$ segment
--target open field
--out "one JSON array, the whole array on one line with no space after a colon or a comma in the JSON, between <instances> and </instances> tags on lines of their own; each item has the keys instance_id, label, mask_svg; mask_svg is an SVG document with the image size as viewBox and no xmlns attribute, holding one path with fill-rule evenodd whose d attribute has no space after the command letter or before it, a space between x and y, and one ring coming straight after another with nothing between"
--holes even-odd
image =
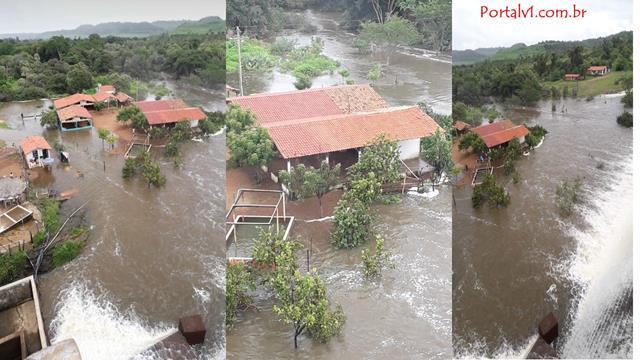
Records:
<instances>
[{"instance_id":1,"label":"open field","mask_svg":"<svg viewBox=\"0 0 640 360\"><path fill-rule=\"evenodd\" d=\"M621 81L616 83L618 80L628 75L628 72L618 71L614 71L603 76L595 77L589 76L584 80L577 81L578 91L578 97L590 97L603 94L618 93L624 90ZM560 90L566 85L571 89L576 86L575 82L561 80L553 82L546 82L544 86L549 87L554 86Z\"/></svg>"}]
</instances>

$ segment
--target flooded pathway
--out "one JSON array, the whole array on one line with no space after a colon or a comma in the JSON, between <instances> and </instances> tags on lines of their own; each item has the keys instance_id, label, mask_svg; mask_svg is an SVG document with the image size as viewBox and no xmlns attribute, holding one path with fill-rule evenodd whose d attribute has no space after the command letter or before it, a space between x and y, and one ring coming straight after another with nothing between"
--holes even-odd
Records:
<instances>
[{"instance_id":1,"label":"flooded pathway","mask_svg":"<svg viewBox=\"0 0 640 360\"><path fill-rule=\"evenodd\" d=\"M148 188L142 181L121 179L121 170L124 160L122 156L104 152L95 130L61 134L57 131L44 131L36 120L20 121L20 113L33 114L38 107L49 104L37 102L0 104L0 118L5 119L14 130L0 130L0 138L15 143L28 134L43 134L52 145L57 138L62 140L71 156L71 167L65 168L56 163L50 175L39 178L32 184L36 187L50 187L58 190L79 189L78 195L62 205L61 212L64 217L88 200L85 217L92 230L85 249L76 260L40 277L40 287L45 323L52 343L72 336L77 342L84 357L94 359L127 359L145 349L160 337L177 328L178 317L194 314L203 314L208 331L205 344L197 350L202 359L224 358L224 276L225 270L222 220L224 216L224 160L218 155L224 151L224 136L206 138L202 143L191 141L181 146L184 162L182 169L175 169L172 164L156 153L168 181L164 188ZM175 92L190 104L214 111L223 107L222 92L191 95L191 89L176 85ZM152 353L139 358L154 358Z\"/></svg>"},{"instance_id":2,"label":"flooded pathway","mask_svg":"<svg viewBox=\"0 0 640 360\"><path fill-rule=\"evenodd\" d=\"M386 240L385 244L392 254L396 269L385 270L381 279L373 281L365 280L362 275L361 247L351 250L335 250L328 241L331 222L306 222L298 219L293 226L291 236L302 242L305 248L298 257L303 260L302 268L306 269L306 248L311 251L310 267L315 267L325 280L331 301L342 306L347 319L341 335L324 345L305 336L298 339L299 349L294 351L291 328L279 322L272 310L273 302L272 298L260 296L255 301L258 310L250 310L240 315L234 326L227 334L227 354L229 359L241 359L261 357L303 359L359 359L363 358L378 359L396 357L406 359L451 358L451 193L449 188L440 188L440 194L431 198L407 195L398 204L374 206L379 216L375 228ZM447 114L451 112L451 60L418 50L410 50L392 55L391 74L372 85L390 105L412 105L425 100L435 111ZM366 83L366 73L379 61L360 54L351 45L354 37L338 27L339 15L307 12L307 18L320 29L313 36L320 37L325 43L324 54L337 60L348 69L356 83ZM292 76L274 71L266 76L249 76L245 78L245 94L294 90ZM343 83L339 74L314 78L313 88ZM288 34L288 38L295 39L299 45L309 44L312 35ZM295 212L297 203L289 203L286 210ZM228 82L237 87L237 80L232 74ZM371 240L364 246L375 247ZM398 86L394 84L395 75L398 75Z\"/></svg>"},{"instance_id":3,"label":"flooded pathway","mask_svg":"<svg viewBox=\"0 0 640 360\"><path fill-rule=\"evenodd\" d=\"M632 229L631 222L632 164L632 130L618 125L615 119L623 111L620 96L596 97L592 102L570 99L558 104L558 109L567 108L567 113L551 113L551 103L542 101L537 109L504 109L505 116L517 123L538 124L550 131L542 145L515 165L522 176L520 183L506 186L511 195L511 204L505 209L484 208L475 211L471 206L471 190L469 186L455 189L457 204L453 212L453 239L454 343L456 356L518 357L536 333L537 323L552 310L560 322L559 354L564 357L630 357L632 328ZM555 203L555 190L562 180L581 177L584 201L572 217L561 217Z\"/></svg>"}]
</instances>

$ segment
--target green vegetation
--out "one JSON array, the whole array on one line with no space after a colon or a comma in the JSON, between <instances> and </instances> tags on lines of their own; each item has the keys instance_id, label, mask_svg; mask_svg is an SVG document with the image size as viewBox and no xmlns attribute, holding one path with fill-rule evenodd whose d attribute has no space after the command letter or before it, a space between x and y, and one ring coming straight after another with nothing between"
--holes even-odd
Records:
<instances>
[{"instance_id":1,"label":"green vegetation","mask_svg":"<svg viewBox=\"0 0 640 360\"><path fill-rule=\"evenodd\" d=\"M633 125L633 116L630 112L626 111L625 110L622 114L617 117L617 123L625 127L632 127Z\"/></svg>"},{"instance_id":2,"label":"green vegetation","mask_svg":"<svg viewBox=\"0 0 640 360\"><path fill-rule=\"evenodd\" d=\"M349 181L367 177L370 172L374 173L377 180L384 184L395 182L401 179L401 169L400 156L397 142L389 140L385 134L380 134L362 149L359 161L347 169Z\"/></svg>"},{"instance_id":3,"label":"green vegetation","mask_svg":"<svg viewBox=\"0 0 640 360\"><path fill-rule=\"evenodd\" d=\"M394 268L394 264L391 260L391 254L384 246L384 239L380 235L376 235L375 240L375 249L372 255L368 249L363 249L361 253L361 257L363 264L363 271L366 278L373 278L381 275L383 268Z\"/></svg>"},{"instance_id":4,"label":"green vegetation","mask_svg":"<svg viewBox=\"0 0 640 360\"><path fill-rule=\"evenodd\" d=\"M117 115L116 120L120 122L130 122L133 128L140 130L144 130L148 128L148 123L146 117L138 107L134 106L130 106L124 108L119 111Z\"/></svg>"},{"instance_id":5,"label":"green vegetation","mask_svg":"<svg viewBox=\"0 0 640 360\"><path fill-rule=\"evenodd\" d=\"M4 69L0 74L0 101L23 100L36 99L89 90L95 87L98 82L107 83L105 79L113 78L117 83L118 89L125 92L133 90L132 77L141 81L152 81L159 73L166 73L175 78L202 86L213 87L225 81L223 33L200 35L167 35L138 38L101 37L97 35L91 35L86 38L71 39L58 36L45 40L20 41L15 39L0 40L0 68Z\"/></svg>"},{"instance_id":6,"label":"green vegetation","mask_svg":"<svg viewBox=\"0 0 640 360\"><path fill-rule=\"evenodd\" d=\"M41 118L40 121L41 126L48 128L57 128L58 126L58 117L56 111L52 110L44 112L44 113Z\"/></svg>"},{"instance_id":7,"label":"green vegetation","mask_svg":"<svg viewBox=\"0 0 640 360\"><path fill-rule=\"evenodd\" d=\"M534 54L523 54L513 58L500 60L494 59L471 65L455 65L453 72L453 102L461 102L467 105L480 106L495 99L502 101L509 101L526 105L533 104L544 97L559 97L560 91L565 98L573 92L575 96L588 97L604 93L621 91L624 87L620 79L632 70L632 32L623 32L604 38L591 41L562 43L554 42L548 43L550 50L546 50L544 45ZM587 80L569 83L562 80L566 73L574 73L586 75L586 69L592 65L602 65L610 67L614 72L601 77L589 78Z\"/></svg>"},{"instance_id":8,"label":"green vegetation","mask_svg":"<svg viewBox=\"0 0 640 360\"><path fill-rule=\"evenodd\" d=\"M76 258L81 252L85 246L85 242L81 240L67 240L57 245L53 249L52 254L52 258L54 267L59 267L72 260Z\"/></svg>"},{"instance_id":9,"label":"green vegetation","mask_svg":"<svg viewBox=\"0 0 640 360\"><path fill-rule=\"evenodd\" d=\"M472 199L472 204L474 208L479 208L486 202L496 207L506 207L510 201L510 196L504 187L497 183L495 175L491 174L487 174L482 181L482 183L475 186L473 190Z\"/></svg>"},{"instance_id":10,"label":"green vegetation","mask_svg":"<svg viewBox=\"0 0 640 360\"><path fill-rule=\"evenodd\" d=\"M434 167L434 180L440 179L443 173L449 173L453 170L454 164L451 156L452 144L450 137L448 137L444 131L437 131L435 134L421 139L421 155L428 163Z\"/></svg>"},{"instance_id":11,"label":"green vegetation","mask_svg":"<svg viewBox=\"0 0 640 360\"><path fill-rule=\"evenodd\" d=\"M237 312L246 309L252 303L252 299L248 292L255 290L255 282L248 266L242 263L230 264L232 263L227 263L226 280L226 289L225 293L226 297L226 316L225 320L228 327L231 327L234 323L237 317Z\"/></svg>"},{"instance_id":12,"label":"green vegetation","mask_svg":"<svg viewBox=\"0 0 640 360\"><path fill-rule=\"evenodd\" d=\"M225 113L218 111L214 112L206 112L207 118L199 122L198 126L201 132L205 135L213 134L219 131L224 126L225 120Z\"/></svg>"},{"instance_id":13,"label":"green vegetation","mask_svg":"<svg viewBox=\"0 0 640 360\"><path fill-rule=\"evenodd\" d=\"M537 146L548 132L546 129L539 125L536 125L531 127L527 126L528 131L529 129L529 134L525 136L525 142L532 148Z\"/></svg>"},{"instance_id":14,"label":"green vegetation","mask_svg":"<svg viewBox=\"0 0 640 360\"><path fill-rule=\"evenodd\" d=\"M216 16L210 16L201 19L197 21L188 21L180 25L171 31L171 34L178 35L188 35L197 34L201 35L212 34L224 33L226 30L226 25L224 21L220 18Z\"/></svg>"},{"instance_id":15,"label":"green vegetation","mask_svg":"<svg viewBox=\"0 0 640 360\"><path fill-rule=\"evenodd\" d=\"M364 201L359 199L344 196L339 200L334 212L334 222L331 234L331 243L338 248L353 248L360 245L370 238L372 231L372 226L374 219L374 215L368 204Z\"/></svg>"},{"instance_id":16,"label":"green vegetation","mask_svg":"<svg viewBox=\"0 0 640 360\"><path fill-rule=\"evenodd\" d=\"M373 68L371 68L367 74L367 79L373 82L374 82L378 80L382 77L383 73L382 72L382 67L380 64L376 64Z\"/></svg>"},{"instance_id":17,"label":"green vegetation","mask_svg":"<svg viewBox=\"0 0 640 360\"><path fill-rule=\"evenodd\" d=\"M277 64L278 58L271 54L268 44L258 40L252 39L244 39L241 43L241 53L243 70L259 72L268 71L274 68ZM238 69L238 61L237 42L234 40L230 39L226 41L226 72L236 72Z\"/></svg>"},{"instance_id":18,"label":"green vegetation","mask_svg":"<svg viewBox=\"0 0 640 360\"><path fill-rule=\"evenodd\" d=\"M23 251L16 251L10 252L0 253L0 286L14 281L23 277L26 271L25 271L28 261L27 254Z\"/></svg>"},{"instance_id":19,"label":"green vegetation","mask_svg":"<svg viewBox=\"0 0 640 360\"><path fill-rule=\"evenodd\" d=\"M572 214L574 210L576 204L581 200L582 188L582 184L579 178L575 178L574 180L563 180L560 185L556 189L556 204L558 205L561 215L568 216Z\"/></svg>"},{"instance_id":20,"label":"green vegetation","mask_svg":"<svg viewBox=\"0 0 640 360\"><path fill-rule=\"evenodd\" d=\"M460 139L458 145L458 150L465 150L470 149L477 154L483 154L488 152L488 148L480 136L474 132L466 132Z\"/></svg>"},{"instance_id":21,"label":"green vegetation","mask_svg":"<svg viewBox=\"0 0 640 360\"><path fill-rule=\"evenodd\" d=\"M307 167L303 164L296 165L290 173L283 170L278 174L280 181L288 187L290 191L290 196L293 200L314 196L318 198L320 210L320 217L323 213L322 197L338 184L341 168L340 164L332 168L325 160L317 170L313 166Z\"/></svg>"},{"instance_id":22,"label":"green vegetation","mask_svg":"<svg viewBox=\"0 0 640 360\"><path fill-rule=\"evenodd\" d=\"M230 153L229 163L233 166L237 167L250 166L255 167L256 176L255 179L259 184L262 180L262 175L261 166L267 166L275 157L277 153L274 149L273 143L266 129L261 127L256 127L244 131L238 134L230 134L228 138L230 142L226 143Z\"/></svg>"},{"instance_id":23,"label":"green vegetation","mask_svg":"<svg viewBox=\"0 0 640 360\"><path fill-rule=\"evenodd\" d=\"M457 120L466 122L473 126L479 126L486 118L491 124L496 119L502 117L502 114L496 110L495 106L484 105L478 107L467 105L457 100L452 107L452 118Z\"/></svg>"},{"instance_id":24,"label":"green vegetation","mask_svg":"<svg viewBox=\"0 0 640 360\"><path fill-rule=\"evenodd\" d=\"M381 17L375 21L367 21L361 24L360 32L354 41L354 46L358 48L361 52L369 53L370 52L379 53L385 57L387 66L390 64L390 56L394 53L402 46L410 46L419 43L422 37L414 24L410 21L395 15L390 15L385 19Z\"/></svg>"},{"instance_id":25,"label":"green vegetation","mask_svg":"<svg viewBox=\"0 0 640 360\"><path fill-rule=\"evenodd\" d=\"M164 175L162 175L159 164L152 160L151 156L148 152L144 152L133 158L126 159L122 171L122 178L131 178L140 173L147 182L149 186L161 187L166 183L166 179Z\"/></svg>"}]
</instances>

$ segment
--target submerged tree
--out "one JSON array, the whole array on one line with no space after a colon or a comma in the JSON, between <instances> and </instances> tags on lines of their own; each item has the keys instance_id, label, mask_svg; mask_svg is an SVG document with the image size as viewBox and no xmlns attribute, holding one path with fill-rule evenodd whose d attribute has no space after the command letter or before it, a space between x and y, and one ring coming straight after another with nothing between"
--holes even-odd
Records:
<instances>
[{"instance_id":1,"label":"submerged tree","mask_svg":"<svg viewBox=\"0 0 640 360\"><path fill-rule=\"evenodd\" d=\"M388 139L385 134L381 134L363 148L358 162L348 168L348 177L350 181L369 176L368 174L373 172L377 180L384 184L392 183L398 181L402 178L401 171L401 167L400 154L397 142Z\"/></svg>"},{"instance_id":2,"label":"submerged tree","mask_svg":"<svg viewBox=\"0 0 640 360\"><path fill-rule=\"evenodd\" d=\"M226 281L226 289L225 293L226 299L226 316L225 320L228 327L232 326L237 317L237 312L250 306L252 299L248 292L255 290L255 282L248 265L241 263L233 263L227 262Z\"/></svg>"},{"instance_id":3,"label":"submerged tree","mask_svg":"<svg viewBox=\"0 0 640 360\"><path fill-rule=\"evenodd\" d=\"M423 158L434 167L435 178L440 179L443 173L449 173L453 168L454 164L451 155L451 141L440 131L438 131L432 135L421 140L421 150Z\"/></svg>"},{"instance_id":4,"label":"submerged tree","mask_svg":"<svg viewBox=\"0 0 640 360\"><path fill-rule=\"evenodd\" d=\"M354 45L362 51L369 52L380 52L385 56L387 65L389 65L391 56L402 46L410 46L420 42L423 39L413 23L408 20L395 15L391 15L384 22L378 21L379 22L367 21L361 24L360 32L354 41Z\"/></svg>"},{"instance_id":5,"label":"submerged tree","mask_svg":"<svg viewBox=\"0 0 640 360\"><path fill-rule=\"evenodd\" d=\"M510 196L504 187L497 183L495 175L491 174L487 174L483 179L481 184L478 184L474 186L472 197L472 204L474 208L478 208L482 206L485 201L496 207L506 207L510 202Z\"/></svg>"},{"instance_id":6,"label":"submerged tree","mask_svg":"<svg viewBox=\"0 0 640 360\"><path fill-rule=\"evenodd\" d=\"M574 180L563 180L560 185L556 189L556 202L559 208L561 215L568 216L572 214L576 204L580 201L580 199L582 192L582 184L579 178L575 178Z\"/></svg>"},{"instance_id":7,"label":"submerged tree","mask_svg":"<svg viewBox=\"0 0 640 360\"><path fill-rule=\"evenodd\" d=\"M321 217L323 213L322 197L326 194L331 191L332 188L338 184L341 167L339 164L332 168L326 161L322 161L320 168L316 169L313 167L307 167L303 164L299 164L292 170L290 174L286 171L280 171L279 176L283 183L287 185L293 198L304 198L314 196L318 199Z\"/></svg>"},{"instance_id":8,"label":"submerged tree","mask_svg":"<svg viewBox=\"0 0 640 360\"><path fill-rule=\"evenodd\" d=\"M375 240L375 249L373 254L367 249L363 249L361 253L361 257L363 264L364 277L371 278L381 275L383 268L394 268L394 264L391 260L391 255L384 245L385 240L380 235L376 235Z\"/></svg>"},{"instance_id":9,"label":"submerged tree","mask_svg":"<svg viewBox=\"0 0 640 360\"><path fill-rule=\"evenodd\" d=\"M41 118L40 121L41 126L48 128L56 128L58 125L58 117L56 111L52 110L44 113Z\"/></svg>"},{"instance_id":10,"label":"submerged tree","mask_svg":"<svg viewBox=\"0 0 640 360\"><path fill-rule=\"evenodd\" d=\"M255 167L256 175L256 182L261 182L262 178L260 166L267 166L276 155L276 151L274 150L273 143L266 129L261 127L255 127L229 137L228 147L230 151L230 156L229 160L232 165L237 167L248 166Z\"/></svg>"},{"instance_id":11,"label":"submerged tree","mask_svg":"<svg viewBox=\"0 0 640 360\"><path fill-rule=\"evenodd\" d=\"M344 196L338 202L334 212L334 222L330 237L332 244L338 248L354 248L365 242L370 237L372 230L372 225L374 218L374 214L368 203L356 198L348 196Z\"/></svg>"}]
</instances>

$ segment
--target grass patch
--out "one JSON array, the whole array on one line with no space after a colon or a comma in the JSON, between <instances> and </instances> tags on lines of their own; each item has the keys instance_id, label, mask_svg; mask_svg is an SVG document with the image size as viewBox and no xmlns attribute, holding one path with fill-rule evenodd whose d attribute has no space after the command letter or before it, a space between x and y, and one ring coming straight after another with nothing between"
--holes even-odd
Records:
<instances>
[{"instance_id":1,"label":"grass patch","mask_svg":"<svg viewBox=\"0 0 640 360\"><path fill-rule=\"evenodd\" d=\"M17 251L15 252L9 252L0 254L0 286L10 282L22 277L28 260L25 251Z\"/></svg>"},{"instance_id":2,"label":"grass patch","mask_svg":"<svg viewBox=\"0 0 640 360\"><path fill-rule=\"evenodd\" d=\"M581 98L591 98L603 94L617 93L624 90L622 78L629 75L629 72L618 71L614 71L603 76L593 77L588 76L586 80L581 80L577 82L578 89L577 96ZM546 88L554 87L561 89L566 85L569 89L570 94L576 86L576 82L570 82L562 80L560 80L553 82L547 82L544 84Z\"/></svg>"},{"instance_id":3,"label":"grass patch","mask_svg":"<svg viewBox=\"0 0 640 360\"><path fill-rule=\"evenodd\" d=\"M257 40L251 39L249 40L243 40L241 43L241 50L243 66L243 70L254 71L268 71L277 65L277 57L272 56L269 45ZM236 72L238 69L238 55L237 44L235 40L228 40L226 43L226 72Z\"/></svg>"},{"instance_id":4,"label":"grass patch","mask_svg":"<svg viewBox=\"0 0 640 360\"><path fill-rule=\"evenodd\" d=\"M54 247L52 254L52 258L54 267L59 267L72 260L76 258L81 252L85 245L85 242L80 240L67 240L62 243Z\"/></svg>"}]
</instances>

